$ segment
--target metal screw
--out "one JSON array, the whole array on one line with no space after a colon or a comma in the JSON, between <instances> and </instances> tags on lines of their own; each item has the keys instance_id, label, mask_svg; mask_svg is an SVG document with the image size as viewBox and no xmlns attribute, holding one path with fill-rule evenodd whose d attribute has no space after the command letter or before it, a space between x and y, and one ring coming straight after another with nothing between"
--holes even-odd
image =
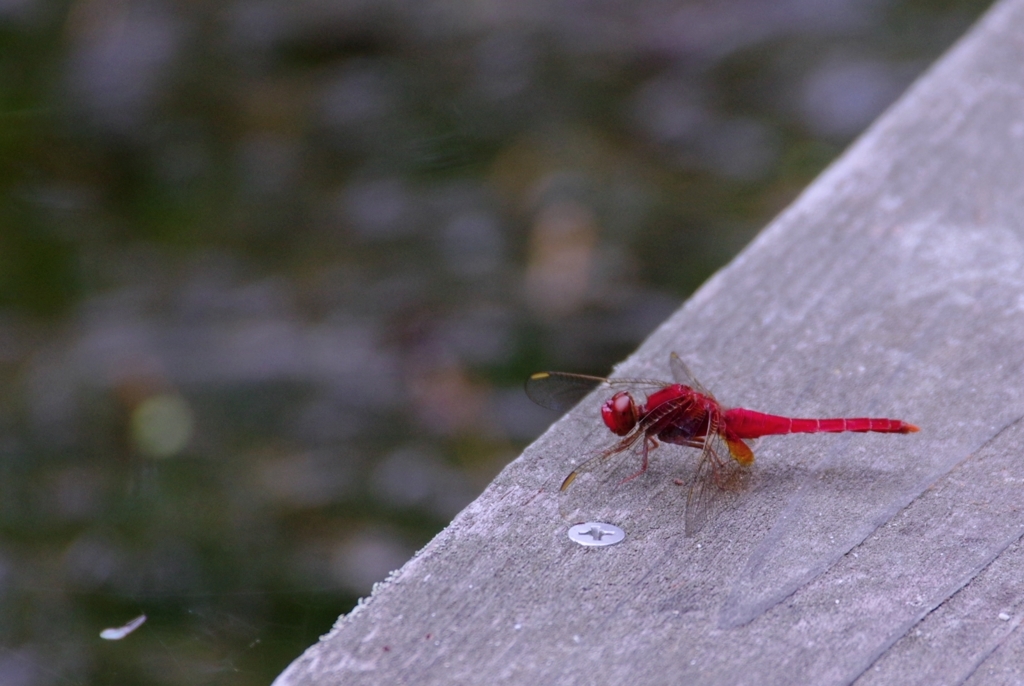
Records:
<instances>
[{"instance_id":1,"label":"metal screw","mask_svg":"<svg viewBox=\"0 0 1024 686\"><path fill-rule=\"evenodd\" d=\"M624 530L611 524L596 522L589 522L575 525L569 528L568 533L569 538L580 545L589 546L606 546L613 545L623 540L625 536Z\"/></svg>"}]
</instances>

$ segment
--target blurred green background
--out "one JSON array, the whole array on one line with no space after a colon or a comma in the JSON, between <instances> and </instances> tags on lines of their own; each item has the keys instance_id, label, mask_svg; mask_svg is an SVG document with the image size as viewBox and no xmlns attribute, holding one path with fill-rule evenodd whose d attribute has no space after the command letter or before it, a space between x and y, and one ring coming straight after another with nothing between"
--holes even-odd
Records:
<instances>
[{"instance_id":1,"label":"blurred green background","mask_svg":"<svg viewBox=\"0 0 1024 686\"><path fill-rule=\"evenodd\" d=\"M524 376L545 367L603 374L735 253L972 22L988 3L963 0L476 1L380 0L240 0L229 2L0 0L0 684L266 684L356 601L430 539L554 418L521 394ZM149 621L122 641L104 641L98 634L145 612Z\"/></svg>"}]
</instances>

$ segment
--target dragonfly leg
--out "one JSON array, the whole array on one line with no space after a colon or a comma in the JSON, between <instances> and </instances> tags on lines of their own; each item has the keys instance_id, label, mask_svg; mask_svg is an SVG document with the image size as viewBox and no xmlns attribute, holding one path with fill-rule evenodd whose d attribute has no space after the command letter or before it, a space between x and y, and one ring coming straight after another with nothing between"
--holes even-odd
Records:
<instances>
[{"instance_id":1,"label":"dragonfly leg","mask_svg":"<svg viewBox=\"0 0 1024 686\"><path fill-rule=\"evenodd\" d=\"M636 478L647 471L649 463L649 451L659 446L657 441L652 435L645 438L642 451L642 461L641 468L635 473L623 479L620 483L620 485L630 481Z\"/></svg>"}]
</instances>

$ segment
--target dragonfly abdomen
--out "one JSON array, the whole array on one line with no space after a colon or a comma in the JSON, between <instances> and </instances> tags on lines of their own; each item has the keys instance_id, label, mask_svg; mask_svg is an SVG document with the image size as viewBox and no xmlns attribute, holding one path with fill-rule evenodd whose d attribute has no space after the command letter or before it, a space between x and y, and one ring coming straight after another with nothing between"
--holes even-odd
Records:
<instances>
[{"instance_id":1,"label":"dragonfly abdomen","mask_svg":"<svg viewBox=\"0 0 1024 686\"><path fill-rule=\"evenodd\" d=\"M766 414L740 408L725 411L725 426L738 438L756 438L762 436L798 433L839 432L873 432L906 434L918 431L918 427L896 419L880 418L836 418L816 419L792 418Z\"/></svg>"}]
</instances>

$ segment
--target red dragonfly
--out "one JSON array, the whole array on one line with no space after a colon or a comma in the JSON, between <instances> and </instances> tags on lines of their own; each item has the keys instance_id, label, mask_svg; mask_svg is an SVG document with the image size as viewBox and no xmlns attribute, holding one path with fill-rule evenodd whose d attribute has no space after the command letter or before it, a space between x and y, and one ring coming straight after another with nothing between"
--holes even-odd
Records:
<instances>
[{"instance_id":1,"label":"red dragonfly","mask_svg":"<svg viewBox=\"0 0 1024 686\"><path fill-rule=\"evenodd\" d=\"M628 389L617 392L602 404L601 415L606 427L622 438L612 446L586 461L570 473L561 484L560 491L565 492L582 473L593 471L633 448L640 447L640 469L621 482L632 480L647 471L650 453L661 442L695 448L700 451L698 463L690 482L686 506L686 535L693 535L703 527L719 493L738 490L743 484L747 470L754 461L754 455L746 440L764 436L794 433L848 432L914 433L919 428L902 420L879 418L847 418L807 419L776 416L742 408L725 408L694 377L683 361L674 352L669 361L675 383L612 379L559 372L543 372L532 375L526 382L526 394L539 405L561 411L567 410L598 386L641 388L647 386L653 388L640 403Z\"/></svg>"}]
</instances>

